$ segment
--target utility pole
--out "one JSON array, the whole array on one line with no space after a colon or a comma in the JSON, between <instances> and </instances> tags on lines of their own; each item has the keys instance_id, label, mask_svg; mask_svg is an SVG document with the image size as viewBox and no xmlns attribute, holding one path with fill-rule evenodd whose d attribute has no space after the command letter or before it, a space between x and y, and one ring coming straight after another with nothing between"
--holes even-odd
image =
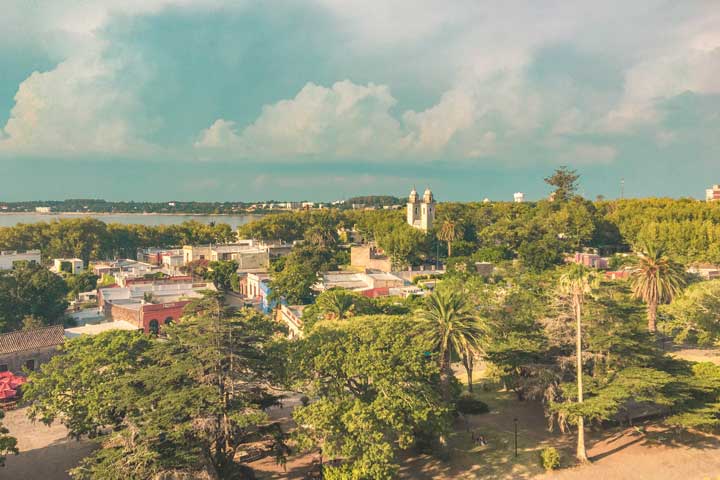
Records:
<instances>
[{"instance_id":1,"label":"utility pole","mask_svg":"<svg viewBox=\"0 0 720 480\"><path fill-rule=\"evenodd\" d=\"M621 199L624 199L624 190L625 182L624 178L621 178L620 187L621 185Z\"/></svg>"}]
</instances>

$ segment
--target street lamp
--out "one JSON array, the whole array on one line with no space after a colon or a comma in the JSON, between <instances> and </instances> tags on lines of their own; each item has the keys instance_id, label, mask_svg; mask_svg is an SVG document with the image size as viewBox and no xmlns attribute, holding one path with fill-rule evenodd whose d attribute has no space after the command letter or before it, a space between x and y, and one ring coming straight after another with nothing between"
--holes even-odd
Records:
<instances>
[{"instance_id":1,"label":"street lamp","mask_svg":"<svg viewBox=\"0 0 720 480\"><path fill-rule=\"evenodd\" d=\"M518 418L513 418L514 424L514 441L515 457L519 456L518 455Z\"/></svg>"}]
</instances>

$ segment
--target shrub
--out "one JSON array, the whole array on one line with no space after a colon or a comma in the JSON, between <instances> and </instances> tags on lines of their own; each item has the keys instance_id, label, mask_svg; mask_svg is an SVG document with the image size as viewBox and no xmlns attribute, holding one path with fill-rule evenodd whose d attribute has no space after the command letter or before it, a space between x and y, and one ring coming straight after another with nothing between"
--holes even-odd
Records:
<instances>
[{"instance_id":1,"label":"shrub","mask_svg":"<svg viewBox=\"0 0 720 480\"><path fill-rule=\"evenodd\" d=\"M553 447L547 447L540 451L540 457L542 466L548 471L557 469L560 465L560 455L557 449Z\"/></svg>"},{"instance_id":2,"label":"shrub","mask_svg":"<svg viewBox=\"0 0 720 480\"><path fill-rule=\"evenodd\" d=\"M463 392L458 399L456 403L456 408L459 413L464 414L480 414L489 412L489 408L487 404L468 392Z\"/></svg>"},{"instance_id":3,"label":"shrub","mask_svg":"<svg viewBox=\"0 0 720 480\"><path fill-rule=\"evenodd\" d=\"M309 397L305 395L303 395L299 399L303 407L307 407L309 405L310 401Z\"/></svg>"}]
</instances>

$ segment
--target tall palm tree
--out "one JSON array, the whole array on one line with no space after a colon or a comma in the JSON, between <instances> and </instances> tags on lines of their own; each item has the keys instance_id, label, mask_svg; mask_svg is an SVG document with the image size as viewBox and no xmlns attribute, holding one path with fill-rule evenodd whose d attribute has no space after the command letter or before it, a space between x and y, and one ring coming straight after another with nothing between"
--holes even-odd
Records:
<instances>
[{"instance_id":1,"label":"tall palm tree","mask_svg":"<svg viewBox=\"0 0 720 480\"><path fill-rule=\"evenodd\" d=\"M559 283L559 290L561 294L570 297L576 324L576 357L577 399L578 403L583 403L583 372L582 349L582 309L586 295L591 293L597 281L594 273L583 266L573 264L568 269L560 278ZM582 462L587 462L588 458L585 446L584 429L584 418L580 415L577 420L578 434L576 453L577 459Z\"/></svg>"},{"instance_id":2,"label":"tall palm tree","mask_svg":"<svg viewBox=\"0 0 720 480\"><path fill-rule=\"evenodd\" d=\"M479 352L484 329L482 324L470 305L465 300L461 293L438 290L427 298L424 307L417 311L417 318L421 323L427 337L439 355L438 362L441 374L443 393L446 400L450 400L450 380L453 375L451 368L451 359L453 353L461 356L474 355ZM472 378L471 362L468 374L470 383Z\"/></svg>"},{"instance_id":3,"label":"tall palm tree","mask_svg":"<svg viewBox=\"0 0 720 480\"><path fill-rule=\"evenodd\" d=\"M647 304L648 331L654 333L656 329L657 308L659 304L671 302L680 292L686 283L682 266L667 257L664 248L645 243L634 262L631 272L631 282L634 296Z\"/></svg>"},{"instance_id":4,"label":"tall palm tree","mask_svg":"<svg viewBox=\"0 0 720 480\"><path fill-rule=\"evenodd\" d=\"M457 223L454 220L446 219L442 224L440 229L438 232L437 237L439 240L447 242L448 248L448 257L452 257L452 243L459 239L459 231Z\"/></svg>"}]
</instances>

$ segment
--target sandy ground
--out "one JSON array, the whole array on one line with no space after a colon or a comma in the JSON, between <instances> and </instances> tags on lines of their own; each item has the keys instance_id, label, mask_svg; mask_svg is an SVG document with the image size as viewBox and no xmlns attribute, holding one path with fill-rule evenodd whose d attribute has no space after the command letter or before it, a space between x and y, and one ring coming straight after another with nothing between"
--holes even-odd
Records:
<instances>
[{"instance_id":1,"label":"sandy ground","mask_svg":"<svg viewBox=\"0 0 720 480\"><path fill-rule=\"evenodd\" d=\"M26 407L6 412L4 423L12 435L17 438L20 455L10 455L7 459L5 468L0 468L0 479L33 480L65 480L71 478L66 472L77 465L81 459L88 455L94 447L94 443L87 441L76 441L67 438L67 429L58 423L48 427L41 423L32 423L26 416Z\"/></svg>"},{"instance_id":2,"label":"sandy ground","mask_svg":"<svg viewBox=\"0 0 720 480\"><path fill-rule=\"evenodd\" d=\"M672 356L683 359L696 362L711 362L720 365L720 349L708 348L699 348L687 347L685 348L678 348L670 353Z\"/></svg>"},{"instance_id":3,"label":"sandy ground","mask_svg":"<svg viewBox=\"0 0 720 480\"><path fill-rule=\"evenodd\" d=\"M649 479L658 480L713 480L720 479L720 438L696 433L673 434L659 429L651 429L645 434L632 429L627 429L593 443L588 453L592 461L592 465L564 469L536 477L545 480L569 480L600 479L623 480Z\"/></svg>"},{"instance_id":4,"label":"sandy ground","mask_svg":"<svg viewBox=\"0 0 720 480\"><path fill-rule=\"evenodd\" d=\"M574 466L575 435L548 431L542 408L539 404L532 402L517 402L512 395L500 392L485 392L481 394L491 407L491 413L458 419L450 439L451 461L442 462L428 455L402 457L399 478L411 480L491 479L574 480L631 480L642 479L665 480L720 480L720 437L688 432L678 433L655 427L644 429L618 428L601 431L588 431L587 447L592 464L584 466ZM294 455L288 460L286 472L269 457L250 463L259 479L303 479L319 453L314 452L307 455ZM563 458L563 469L545 474L539 463L539 451L546 446L553 446L559 449ZM292 408L299 403L297 395L284 400L284 408L275 407L269 411L271 417L281 422L286 430L293 427L291 417ZM470 431L483 434L489 443L486 447L473 444ZM514 454L514 418L518 418L518 458Z\"/></svg>"},{"instance_id":5,"label":"sandy ground","mask_svg":"<svg viewBox=\"0 0 720 480\"><path fill-rule=\"evenodd\" d=\"M402 458L399 478L418 480L483 479L592 480L596 479L619 480L651 479L656 480L720 480L720 437L690 432L678 433L656 427L644 429L616 428L603 431L588 431L587 447L592 464L584 466L574 466L575 435L548 432L541 405L533 402L517 402L510 393L480 390L482 398L491 406L491 413L459 418L449 439L450 462L442 462L428 455L407 455ZM27 420L25 408L6 412L5 424L19 441L20 455L8 457L6 467L0 470L0 479L38 480L58 480L71 478L65 473L93 450L94 444L88 441L77 442L66 438L66 429L60 425L47 426ZM319 456L317 452L289 457L285 470L270 456L250 464L259 479L303 479ZM281 407L273 407L268 412L271 418L281 423L286 432L293 428L292 411L299 403L300 394L289 394ZM546 446L553 446L559 449L563 458L563 469L545 474L539 464L539 451ZM485 435L488 446L474 445L470 431ZM518 418L518 457L514 449L514 418Z\"/></svg>"}]
</instances>

